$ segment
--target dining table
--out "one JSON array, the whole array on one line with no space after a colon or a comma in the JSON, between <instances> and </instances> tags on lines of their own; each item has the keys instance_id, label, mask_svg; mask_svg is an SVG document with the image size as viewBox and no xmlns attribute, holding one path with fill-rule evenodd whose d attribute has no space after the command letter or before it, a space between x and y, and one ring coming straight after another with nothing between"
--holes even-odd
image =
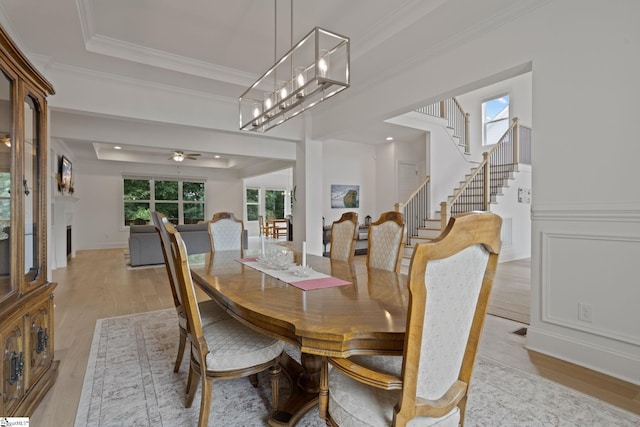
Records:
<instances>
[{"instance_id":1,"label":"dining table","mask_svg":"<svg viewBox=\"0 0 640 427\"><path fill-rule=\"evenodd\" d=\"M297 252L276 245L275 249L224 251L190 255L189 264L195 284L240 322L260 332L292 344L300 349L300 360L295 360L286 351L278 360L291 384L291 395L270 415L269 426L293 426L309 410L319 403L322 358L372 354L401 355L403 350L408 300L407 276L399 273L370 268L363 264L332 260L326 257ZM291 266L274 266L267 262L265 252L279 252L290 251ZM311 270L309 277L298 277L300 266L304 262Z\"/></svg>"}]
</instances>

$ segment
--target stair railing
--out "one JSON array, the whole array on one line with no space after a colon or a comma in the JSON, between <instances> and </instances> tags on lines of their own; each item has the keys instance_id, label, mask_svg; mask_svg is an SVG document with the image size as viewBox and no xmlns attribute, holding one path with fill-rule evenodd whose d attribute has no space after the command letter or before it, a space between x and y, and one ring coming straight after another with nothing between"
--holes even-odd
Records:
<instances>
[{"instance_id":1,"label":"stair railing","mask_svg":"<svg viewBox=\"0 0 640 427\"><path fill-rule=\"evenodd\" d=\"M453 129L453 135L460 138L466 154L470 153L469 113L465 113L458 101L454 98L450 98L427 106L421 107L416 110L418 112L447 120L447 126Z\"/></svg>"},{"instance_id":2,"label":"stair railing","mask_svg":"<svg viewBox=\"0 0 640 427\"><path fill-rule=\"evenodd\" d=\"M491 200L501 190L505 177L518 170L520 158L530 159L530 128L524 128L522 134L528 137L527 153L520 153L520 146L519 142L521 131L518 119L514 118L511 126L489 152L483 153L483 160L467 177L465 181L447 201L441 202L441 208L440 213L443 230L451 216L474 210L488 211Z\"/></svg>"},{"instance_id":3,"label":"stair railing","mask_svg":"<svg viewBox=\"0 0 640 427\"><path fill-rule=\"evenodd\" d=\"M395 203L395 210L399 212L403 212L406 230L406 244L407 246L411 245L411 236L418 236L418 229L428 217L429 211L429 188L430 176L427 176L425 179L414 192L410 195L405 203Z\"/></svg>"}]
</instances>

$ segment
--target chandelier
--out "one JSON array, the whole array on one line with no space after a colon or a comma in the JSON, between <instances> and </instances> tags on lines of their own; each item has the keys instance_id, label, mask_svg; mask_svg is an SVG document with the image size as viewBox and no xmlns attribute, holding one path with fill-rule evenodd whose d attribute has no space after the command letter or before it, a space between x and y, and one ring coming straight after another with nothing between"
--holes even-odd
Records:
<instances>
[{"instance_id":1,"label":"chandelier","mask_svg":"<svg viewBox=\"0 0 640 427\"><path fill-rule=\"evenodd\" d=\"M315 27L297 43L239 97L239 119L240 130L264 132L292 118L349 87L350 40L345 37L318 27Z\"/></svg>"}]
</instances>

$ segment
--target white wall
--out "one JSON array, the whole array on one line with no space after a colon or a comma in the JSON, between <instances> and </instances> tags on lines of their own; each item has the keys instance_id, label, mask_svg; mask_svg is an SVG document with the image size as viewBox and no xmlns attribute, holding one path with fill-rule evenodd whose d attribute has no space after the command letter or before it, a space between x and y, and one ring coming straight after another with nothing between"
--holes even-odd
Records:
<instances>
[{"instance_id":1,"label":"white wall","mask_svg":"<svg viewBox=\"0 0 640 427\"><path fill-rule=\"evenodd\" d=\"M447 200L452 195L455 188L459 188L460 184L477 164L471 162L472 157L462 154L460 147L455 144L450 135L443 127L436 126L431 129L430 136L430 149L427 155L430 166L431 173L430 194L430 218L439 218L434 213L440 210L440 203ZM472 152L476 158L481 157L477 149Z\"/></svg>"},{"instance_id":2,"label":"white wall","mask_svg":"<svg viewBox=\"0 0 640 427\"><path fill-rule=\"evenodd\" d=\"M497 197L497 203L490 206L491 211L499 215L503 218L503 244L499 259L500 262L506 262L531 257L531 199L527 202L526 197L519 201L518 189L531 190L531 181L532 167L528 165L520 165L520 170L503 190L503 195ZM505 232L510 238L510 242L507 241ZM533 199L533 193L530 198Z\"/></svg>"},{"instance_id":3,"label":"white wall","mask_svg":"<svg viewBox=\"0 0 640 427\"><path fill-rule=\"evenodd\" d=\"M416 140L404 142L396 142L396 168L393 179L398 180L398 169L400 163L404 163L415 164L417 168L416 187L412 191L416 189L419 184L423 182L426 176L426 142L424 138L420 138ZM399 185L396 181L396 202L405 203L407 198L411 194L405 195L399 194Z\"/></svg>"},{"instance_id":4,"label":"white wall","mask_svg":"<svg viewBox=\"0 0 640 427\"><path fill-rule=\"evenodd\" d=\"M395 193L396 189L395 176L390 180L390 171L395 170L396 153L397 145L391 142L386 142L375 146L375 178L376 198L375 213L371 214L373 222L379 218L380 214L391 209L389 207L393 205L396 201Z\"/></svg>"},{"instance_id":5,"label":"white wall","mask_svg":"<svg viewBox=\"0 0 640 427\"><path fill-rule=\"evenodd\" d=\"M322 209L325 225L329 225L347 211L354 211L358 213L358 221L363 225L365 216L370 215L376 220L375 216L379 214L376 209L376 174L375 145L354 143L334 140L323 143L322 164L324 168L323 172ZM345 185L360 185L360 203L359 208L353 209L331 208L330 198L332 184Z\"/></svg>"}]
</instances>

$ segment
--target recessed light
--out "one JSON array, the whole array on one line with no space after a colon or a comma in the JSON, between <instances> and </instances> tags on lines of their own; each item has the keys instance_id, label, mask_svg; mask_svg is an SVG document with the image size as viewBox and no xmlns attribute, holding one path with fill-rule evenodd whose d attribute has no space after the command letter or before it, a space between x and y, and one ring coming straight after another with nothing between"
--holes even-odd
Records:
<instances>
[{"instance_id":1,"label":"recessed light","mask_svg":"<svg viewBox=\"0 0 640 427\"><path fill-rule=\"evenodd\" d=\"M394 138L389 136L390 137L386 137L386 140L389 141L393 141Z\"/></svg>"},{"instance_id":2,"label":"recessed light","mask_svg":"<svg viewBox=\"0 0 640 427\"><path fill-rule=\"evenodd\" d=\"M222 156L219 155L214 155L214 158L218 159Z\"/></svg>"},{"instance_id":3,"label":"recessed light","mask_svg":"<svg viewBox=\"0 0 640 427\"><path fill-rule=\"evenodd\" d=\"M117 146L112 147L116 150L121 150L122 148L123 147Z\"/></svg>"}]
</instances>

